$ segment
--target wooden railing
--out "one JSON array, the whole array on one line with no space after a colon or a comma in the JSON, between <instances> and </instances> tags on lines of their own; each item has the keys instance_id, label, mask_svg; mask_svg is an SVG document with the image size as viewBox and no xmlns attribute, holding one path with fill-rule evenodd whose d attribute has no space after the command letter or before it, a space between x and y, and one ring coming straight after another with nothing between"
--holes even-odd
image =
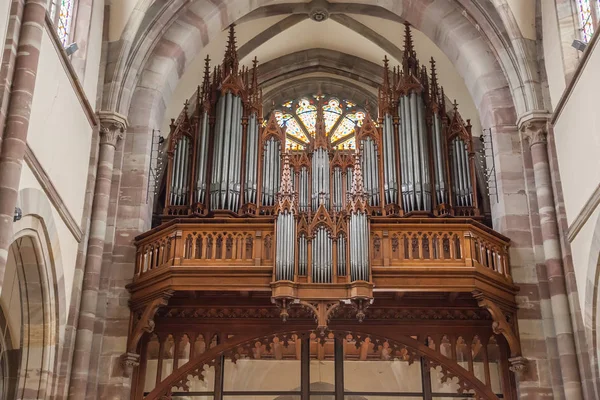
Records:
<instances>
[{"instance_id":1,"label":"wooden railing","mask_svg":"<svg viewBox=\"0 0 600 400\"><path fill-rule=\"evenodd\" d=\"M149 232L137 240L136 267L134 281L154 271L171 266L191 266L204 268L214 266L273 266L274 246L273 223L269 221L254 221L248 224L234 219L221 221L212 220L208 223L181 223L173 222Z\"/></svg>"},{"instance_id":2,"label":"wooden railing","mask_svg":"<svg viewBox=\"0 0 600 400\"><path fill-rule=\"evenodd\" d=\"M239 284L249 283L260 274L263 287L268 287L275 262L275 240L273 219L268 218L233 219L173 221L161 226L137 238L137 256L134 283L141 281L148 282L161 271L174 270L213 278L218 282L223 273L236 274ZM484 273L489 279L512 284L508 252L509 240L472 219L452 218L445 219L425 218L421 219L411 218L393 220L375 217L370 221L370 265L373 278L383 274L387 277L414 272L421 276L444 278L447 271L462 271L467 274L470 269Z\"/></svg>"},{"instance_id":3,"label":"wooden railing","mask_svg":"<svg viewBox=\"0 0 600 400\"><path fill-rule=\"evenodd\" d=\"M433 219L414 220L406 219L399 223L387 223L383 220L373 220L371 224L371 258L373 267L419 267L452 266L481 267L510 280L509 256L508 252L509 240L478 223L471 220L446 220L442 223Z\"/></svg>"}]
</instances>

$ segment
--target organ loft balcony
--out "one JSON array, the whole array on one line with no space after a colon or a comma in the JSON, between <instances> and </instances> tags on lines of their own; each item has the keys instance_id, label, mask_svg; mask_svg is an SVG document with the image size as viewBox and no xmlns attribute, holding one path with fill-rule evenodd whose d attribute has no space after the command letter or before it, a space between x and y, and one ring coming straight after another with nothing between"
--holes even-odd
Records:
<instances>
[{"instance_id":1,"label":"organ loft balcony","mask_svg":"<svg viewBox=\"0 0 600 400\"><path fill-rule=\"evenodd\" d=\"M312 311L319 327L324 330L334 307L351 307L360 321L379 292L444 295L450 303L459 296L472 295L503 327L507 322L502 313L515 313L517 289L510 274L509 240L486 225L482 203L487 194L477 175L471 125L461 117L456 102L447 108L445 93L438 83L434 60L429 71L418 63L407 26L403 64L391 71L385 59L377 111L331 94L315 94L288 101L263 116L262 96L257 77L257 60L251 68L239 67L232 30L223 63L212 69L207 57L204 78L192 102L186 102L180 116L172 121L170 135L165 142L166 166L155 199L155 227L136 238L137 258L134 277L130 286L132 310L139 310L160 298L163 305L173 293L188 293L192 298L199 293L268 293L284 321L290 318L292 308L303 307Z\"/></svg>"}]
</instances>

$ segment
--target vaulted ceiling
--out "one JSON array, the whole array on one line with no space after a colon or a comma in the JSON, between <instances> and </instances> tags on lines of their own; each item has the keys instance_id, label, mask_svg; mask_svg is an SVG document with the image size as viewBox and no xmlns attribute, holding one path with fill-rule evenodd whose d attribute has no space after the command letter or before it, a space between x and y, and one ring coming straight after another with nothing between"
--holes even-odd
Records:
<instances>
[{"instance_id":1,"label":"vaulted ceiling","mask_svg":"<svg viewBox=\"0 0 600 400\"><path fill-rule=\"evenodd\" d=\"M123 74L133 71L140 87L158 94L160 105L153 101L163 131L167 131L168 121L179 114L184 101L192 95L202 78L204 59L208 54L214 65L221 62L227 39L227 25L236 23L237 42L241 63L249 66L255 56L259 61L259 79L264 91L264 102L268 107L299 96L319 91L351 99L362 105L367 99L374 104L381 79L383 58L387 55L392 66L400 61L403 42L404 19L412 24L417 53L421 63L428 66L431 56L436 60L441 83L448 98L458 100L463 117L472 119L475 135L489 125L489 121L480 122L481 117L495 112L489 106L498 99L498 90L516 92L521 97L511 102L510 107L533 108L538 101L536 89L528 89L527 85L537 85L536 75L519 64L519 53L533 47L535 6L533 1L511 0L330 0L295 1L291 0L111 0L109 40L122 46L129 45L130 55L121 52L120 58L131 57L124 63ZM134 94L120 89L121 93L107 97L108 101ZM517 40L527 42L515 50L511 44ZM518 74L530 75L525 81Z\"/></svg>"}]
</instances>

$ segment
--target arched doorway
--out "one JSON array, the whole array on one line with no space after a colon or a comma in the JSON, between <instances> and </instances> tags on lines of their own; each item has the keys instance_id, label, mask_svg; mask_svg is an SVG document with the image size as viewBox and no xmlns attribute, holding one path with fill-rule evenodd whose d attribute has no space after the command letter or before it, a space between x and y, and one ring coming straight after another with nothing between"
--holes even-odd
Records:
<instances>
[{"instance_id":1,"label":"arched doorway","mask_svg":"<svg viewBox=\"0 0 600 400\"><path fill-rule=\"evenodd\" d=\"M148 355L142 355L142 369L147 377L157 378L146 384L142 399L160 399L165 395L175 399L204 400L215 399L240 400L249 398L263 400L284 399L289 400L380 399L488 399L511 398L510 389L504 389L503 374L511 374L503 364L501 338L494 336L487 338L444 335L438 338L426 337L423 343L420 338L400 335L385 337L339 329L322 335L308 330L263 335L253 338L249 335L233 335L212 346L201 345L203 353L194 354L195 344L180 346L176 335L159 345L162 353L156 363L167 376L148 370ZM182 347L187 349L187 360L179 359ZM171 364L172 368L164 368L164 364Z\"/></svg>"},{"instance_id":2,"label":"arched doorway","mask_svg":"<svg viewBox=\"0 0 600 400\"><path fill-rule=\"evenodd\" d=\"M10 245L4 285L0 299L0 326L2 334L0 342L0 399L44 399L53 397L55 355L58 336L55 314L54 288L53 279L48 267L49 256L39 238L32 232L18 238Z\"/></svg>"}]
</instances>

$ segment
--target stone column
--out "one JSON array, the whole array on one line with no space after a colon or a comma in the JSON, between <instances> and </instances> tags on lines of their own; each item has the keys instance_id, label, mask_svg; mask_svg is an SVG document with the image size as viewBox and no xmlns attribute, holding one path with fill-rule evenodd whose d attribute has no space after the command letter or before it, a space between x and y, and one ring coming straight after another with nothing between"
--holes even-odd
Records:
<instances>
[{"instance_id":1,"label":"stone column","mask_svg":"<svg viewBox=\"0 0 600 400\"><path fill-rule=\"evenodd\" d=\"M17 201L22 165L27 144L27 137L33 97L39 61L41 44L45 20L47 0L28 0L25 4L23 11L23 19L20 31L20 38L15 63L12 90L6 115L6 122L0 154L0 294L2 288L9 247L13 239L12 229L15 207Z\"/></svg>"},{"instance_id":2,"label":"stone column","mask_svg":"<svg viewBox=\"0 0 600 400\"><path fill-rule=\"evenodd\" d=\"M542 235L545 267L548 279L548 285L553 324L556 332L556 337L561 374L566 398L570 400L579 400L584 398L582 390L569 304L567 294L565 276L563 268L559 234L548 155L547 138L547 116L531 114L527 117L520 120L520 129L524 137L529 139L530 149L534 172L535 190L538 203Z\"/></svg>"},{"instance_id":3,"label":"stone column","mask_svg":"<svg viewBox=\"0 0 600 400\"><path fill-rule=\"evenodd\" d=\"M97 173L92 209L91 222L82 291L81 303L74 351L69 394L69 399L80 399L85 398L87 384L89 377L89 371L98 298L102 260L106 230L107 217L109 208L114 159L117 141L121 139L127 126L126 117L116 113L99 111L99 117L101 125Z\"/></svg>"}]
</instances>

